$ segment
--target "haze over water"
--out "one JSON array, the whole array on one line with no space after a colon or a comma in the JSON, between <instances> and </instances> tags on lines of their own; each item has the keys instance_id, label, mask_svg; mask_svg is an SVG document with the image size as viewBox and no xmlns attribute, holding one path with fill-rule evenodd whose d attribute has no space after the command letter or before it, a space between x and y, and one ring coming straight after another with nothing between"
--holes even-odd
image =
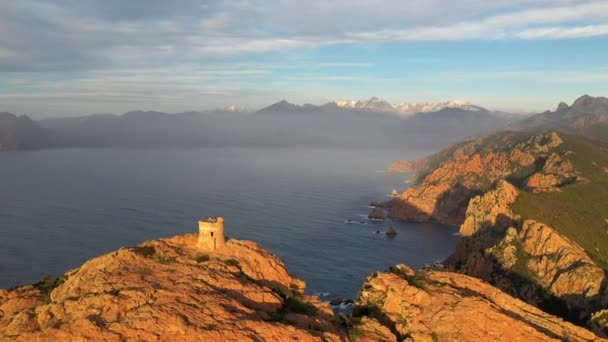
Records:
<instances>
[{"instance_id":1,"label":"haze over water","mask_svg":"<svg viewBox=\"0 0 608 342\"><path fill-rule=\"evenodd\" d=\"M401 262L417 267L446 256L454 249L456 228L432 223L372 222L365 219L370 200L387 200L386 194L393 188L404 190L406 175L379 172L396 159L421 157L430 151L363 150L355 149L206 148L202 149L166 149L144 150L118 149L72 149L0 154L0 288L36 282L45 274L60 274L102 253L148 240L197 231L197 219L220 215L226 217L226 234L231 237L256 241L283 259L291 273L307 281L309 292L330 292L333 296L354 297L364 278L373 272ZM392 224L399 235L389 239L382 233ZM345 223L350 219L357 224Z\"/></svg>"}]
</instances>

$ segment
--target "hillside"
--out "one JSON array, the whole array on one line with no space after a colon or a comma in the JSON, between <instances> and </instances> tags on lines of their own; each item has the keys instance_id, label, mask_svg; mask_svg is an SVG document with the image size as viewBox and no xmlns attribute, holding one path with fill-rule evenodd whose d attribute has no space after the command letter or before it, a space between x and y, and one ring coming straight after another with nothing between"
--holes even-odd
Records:
<instances>
[{"instance_id":1,"label":"hillside","mask_svg":"<svg viewBox=\"0 0 608 342\"><path fill-rule=\"evenodd\" d=\"M0 151L23 150L28 150L41 148L52 147L52 141L50 132L40 127L37 123L26 116L17 116L13 114L4 112L0 114Z\"/></svg>"},{"instance_id":2,"label":"hillside","mask_svg":"<svg viewBox=\"0 0 608 342\"><path fill-rule=\"evenodd\" d=\"M328 304L321 302L318 297L304 294L305 283L289 274L281 261L252 242L229 239L224 247L202 253L195 234L145 242L135 247L126 247L92 259L59 277L46 277L35 284L0 291L0 341L83 341L88 340L123 341L128 340L151 341L400 341L409 338L416 340L490 340L505 338L515 341L548 341L561 338L577 341L601 340L590 331L539 310L477 279L449 271L425 269L415 272L406 266L398 265L385 272L377 272L365 280L351 316L335 316Z\"/></svg>"},{"instance_id":3,"label":"hillside","mask_svg":"<svg viewBox=\"0 0 608 342\"><path fill-rule=\"evenodd\" d=\"M563 102L560 103L555 111L548 111L530 117L517 123L513 124L513 128L527 130L546 130L550 129L593 137L597 139L608 140L608 98L602 97L593 97L585 95L577 99L570 106Z\"/></svg>"},{"instance_id":4,"label":"hillside","mask_svg":"<svg viewBox=\"0 0 608 342\"><path fill-rule=\"evenodd\" d=\"M344 334L328 305L323 303L316 297L304 295L305 282L291 276L281 261L252 242L230 240L224 249L209 254L201 253L196 247L196 234L146 242L134 247L124 248L90 260L81 266L58 278L46 278L34 285L0 291L0 341L81 341L94 340L117 341L133 340L146 341L282 341L345 341Z\"/></svg>"},{"instance_id":5,"label":"hillside","mask_svg":"<svg viewBox=\"0 0 608 342\"><path fill-rule=\"evenodd\" d=\"M606 331L603 310L608 303L608 292L606 288L606 269L608 265L608 151L605 143L579 136L554 132L537 133L525 132L503 132L456 145L418 162L397 164L406 170L410 168L416 170L414 187L406 190L401 196L383 205L388 208L390 217L409 220L436 220L460 225L460 238L456 251L448 260L447 265L454 270L486 280L500 289L542 309L576 323L588 325L605 335Z\"/></svg>"},{"instance_id":6,"label":"hillside","mask_svg":"<svg viewBox=\"0 0 608 342\"><path fill-rule=\"evenodd\" d=\"M546 192L536 191L523 191L512 207L514 212L524 217L543 222L558 229L561 233L579 244L597 261L605 268L608 268L608 203L608 144L573 135L562 135L565 142L553 152L565 156L567 160L572 163L574 170L580 173L585 180L559 188L561 191Z\"/></svg>"},{"instance_id":7,"label":"hillside","mask_svg":"<svg viewBox=\"0 0 608 342\"><path fill-rule=\"evenodd\" d=\"M348 320L349 336L356 341L554 341L558 340L575 341L597 341L602 340L586 329L573 325L529 305L506 294L484 282L474 278L448 271L433 269L415 271L404 265L397 265L388 271L378 272L367 278L356 301L352 319Z\"/></svg>"}]
</instances>

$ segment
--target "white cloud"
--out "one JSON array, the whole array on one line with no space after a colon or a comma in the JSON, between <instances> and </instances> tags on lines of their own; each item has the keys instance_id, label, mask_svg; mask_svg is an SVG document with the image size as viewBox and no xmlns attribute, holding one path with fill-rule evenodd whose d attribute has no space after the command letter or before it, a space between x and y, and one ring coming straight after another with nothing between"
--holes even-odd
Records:
<instances>
[{"instance_id":1,"label":"white cloud","mask_svg":"<svg viewBox=\"0 0 608 342\"><path fill-rule=\"evenodd\" d=\"M373 59L356 56L351 61L336 53L323 62L324 55L315 55L308 60L298 60L292 52L308 51L337 44L352 44L362 48L372 47L374 43L397 43L446 41L571 39L608 35L608 1L578 0L385 0L381 1L361 0L269 0L209 1L203 7L200 0L184 0L177 2L130 0L52 1L21 0L17 1L0 1L0 72L4 72L0 81L3 92L0 97L4 101L40 101L40 108L44 108L43 98L59 101L84 103L96 97L109 103L132 100L134 104L147 102L161 106L214 106L216 102L239 96L244 98L240 104L259 104L280 97L289 85L299 82L301 88L290 91L305 93L313 82L331 81L332 85L339 83L409 81L397 76L371 74L381 67L382 61ZM596 83L599 76L581 73L570 76L569 80L589 79ZM443 56L403 56L412 65L413 58L438 58L439 65ZM420 81L433 80L432 70L424 70ZM523 76L503 74L497 77L516 79ZM239 64L248 59L267 62ZM463 78L482 77L466 73ZM542 79L559 79L540 74ZM361 68L358 74L348 68ZM345 85L343 91L354 91Z\"/></svg>"},{"instance_id":2,"label":"white cloud","mask_svg":"<svg viewBox=\"0 0 608 342\"><path fill-rule=\"evenodd\" d=\"M602 24L600 25L591 25L568 27L548 27L528 29L522 31L517 34L518 37L524 39L555 39L578 38L583 38L597 36L608 35L608 24Z\"/></svg>"}]
</instances>

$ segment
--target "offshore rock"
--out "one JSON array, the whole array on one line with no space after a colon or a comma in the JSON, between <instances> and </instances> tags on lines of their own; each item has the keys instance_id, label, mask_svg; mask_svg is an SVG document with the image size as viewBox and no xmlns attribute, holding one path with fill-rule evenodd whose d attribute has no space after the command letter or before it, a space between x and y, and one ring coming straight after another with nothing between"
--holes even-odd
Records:
<instances>
[{"instance_id":1,"label":"offshore rock","mask_svg":"<svg viewBox=\"0 0 608 342\"><path fill-rule=\"evenodd\" d=\"M375 207L368 216L368 218L380 220L384 220L386 217L384 211L379 207Z\"/></svg>"}]
</instances>

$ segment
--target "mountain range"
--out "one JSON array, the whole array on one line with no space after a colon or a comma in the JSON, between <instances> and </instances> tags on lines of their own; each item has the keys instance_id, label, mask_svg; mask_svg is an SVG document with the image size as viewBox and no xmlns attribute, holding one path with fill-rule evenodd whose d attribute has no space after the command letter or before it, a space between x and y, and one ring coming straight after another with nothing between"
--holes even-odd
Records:
<instances>
[{"instance_id":1,"label":"mountain range","mask_svg":"<svg viewBox=\"0 0 608 342\"><path fill-rule=\"evenodd\" d=\"M425 102L417 103L408 103L404 102L396 105L390 103L377 97L373 97L370 99L365 101L345 100L340 100L329 103L334 104L341 108L355 109L376 112L384 112L408 115L418 113L434 112L449 108L456 108L473 111L484 110L484 108L474 105L469 102L456 100L434 103Z\"/></svg>"},{"instance_id":2,"label":"mountain range","mask_svg":"<svg viewBox=\"0 0 608 342\"><path fill-rule=\"evenodd\" d=\"M584 96L575 101L570 107L562 102L556 111L549 111L531 116L492 111L463 101L451 101L440 103L403 104L393 105L376 97L366 101L336 101L321 105L304 104L298 105L281 101L256 111L234 107L218 110L172 114L153 111L133 111L121 115L101 114L64 118L52 118L33 120L28 117L5 113L0 114L0 150L22 150L59 147L191 147L214 146L281 146L398 148L436 148L469 138L503 129L531 130L548 129L577 132L600 138L608 129L608 98Z\"/></svg>"}]
</instances>

